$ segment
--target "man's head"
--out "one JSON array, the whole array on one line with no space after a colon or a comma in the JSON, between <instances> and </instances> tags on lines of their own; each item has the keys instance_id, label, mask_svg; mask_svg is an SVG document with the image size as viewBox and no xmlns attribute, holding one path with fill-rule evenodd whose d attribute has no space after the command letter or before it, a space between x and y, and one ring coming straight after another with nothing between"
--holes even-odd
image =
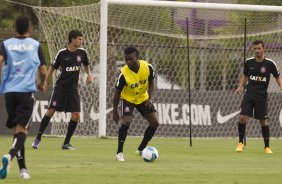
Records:
<instances>
[{"instance_id":1,"label":"man's head","mask_svg":"<svg viewBox=\"0 0 282 184\"><path fill-rule=\"evenodd\" d=\"M139 67L138 63L138 59L139 55L138 50L136 48L132 46L128 46L124 51L124 53L125 61L129 68L135 70L133 69L137 69Z\"/></svg>"},{"instance_id":2,"label":"man's head","mask_svg":"<svg viewBox=\"0 0 282 184\"><path fill-rule=\"evenodd\" d=\"M17 17L15 24L15 28L16 32L20 35L24 35L24 34L29 32L31 28L30 26L30 22L28 18L24 16L21 16Z\"/></svg>"},{"instance_id":3,"label":"man's head","mask_svg":"<svg viewBox=\"0 0 282 184\"><path fill-rule=\"evenodd\" d=\"M83 36L81 32L77 30L73 30L69 32L68 38L69 44L72 44L76 47L80 47L82 44L82 36Z\"/></svg>"},{"instance_id":4,"label":"man's head","mask_svg":"<svg viewBox=\"0 0 282 184\"><path fill-rule=\"evenodd\" d=\"M253 42L253 50L255 54L256 57L259 58L264 56L265 48L265 43L261 40L257 40Z\"/></svg>"}]
</instances>

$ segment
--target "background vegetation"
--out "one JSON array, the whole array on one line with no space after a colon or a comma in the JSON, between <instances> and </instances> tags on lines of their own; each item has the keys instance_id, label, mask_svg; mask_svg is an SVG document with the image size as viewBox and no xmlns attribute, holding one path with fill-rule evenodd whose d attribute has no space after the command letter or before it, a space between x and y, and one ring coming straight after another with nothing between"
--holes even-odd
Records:
<instances>
[{"instance_id":1,"label":"background vegetation","mask_svg":"<svg viewBox=\"0 0 282 184\"><path fill-rule=\"evenodd\" d=\"M43 47L47 64L51 63L52 58L49 58L49 53L44 34L41 29L36 15L30 7L14 3L3 1L0 7L0 40L4 40L14 35L12 30L15 18L19 15L27 15L31 19L34 31L31 36L32 37L39 40ZM164 73L169 81L185 88L187 85L187 76L185 76L186 64L184 66L182 61L186 58L177 58L181 53L185 53L185 42L176 40L172 38L166 37L156 41L158 41L157 45L165 45L167 48L165 52L160 54L163 56L162 62L164 63L160 71ZM212 90L233 89L237 79L237 75L233 75L238 72L239 64L227 63L226 60L219 60L215 57L216 64L211 60L214 58L209 58L211 65L206 67L209 72L207 76L211 76L212 77L206 78L207 84L206 90ZM71 1L67 0L15 0L13 1L31 6L61 7L85 5L99 2L99 0L75 0ZM245 4L268 5L282 6L282 1L270 0L231 0L226 2ZM195 89L199 89L201 85L200 80L201 71L197 69L194 74L196 82L194 84ZM241 25L242 19L235 14L232 14L229 21L236 25ZM210 30L217 34L221 34L224 32L236 33L236 29L233 27L229 30L225 26L224 30ZM191 56L191 60L195 62L196 67L201 68L199 55L203 55L203 52L196 56ZM162 16L167 22L162 22L163 25L171 26L170 14L164 14ZM267 25L257 26L248 28L248 32L256 31L261 31L257 28L264 30ZM219 43L209 43L213 46L206 46L213 49L200 48L206 53L211 52L210 50L215 50L214 46L218 47ZM243 45L233 45L229 46L228 43L234 43L228 40L219 44L227 44L223 46L225 47L239 48ZM275 16L270 14L268 23L269 25L272 20L275 25ZM137 17L128 17L128 19L137 22L141 16ZM252 19L247 17L248 23L252 24L258 20L256 19ZM230 55L227 51L225 58L232 58L232 53L230 50ZM224 87L221 81L226 80L227 86ZM172 55L171 48L176 48L176 51ZM212 1L200 0L195 0L199 2L210 2ZM176 71L178 71L176 76L170 75ZM250 13L249 17L254 17L254 13ZM191 43L192 47L200 43ZM213 56L217 56L220 53L212 53ZM255 13L257 18L261 13ZM219 84L214 84L214 81L219 81ZM134 40L134 36L132 36L130 40ZM141 41L143 46L147 45ZM153 35L147 35L148 38ZM149 26L157 25L157 23ZM224 75L227 75L224 80ZM150 18L154 20L154 17ZM241 43L238 40L237 43ZM159 21L157 20L152 22ZM171 67L172 65L176 66Z\"/></svg>"}]
</instances>

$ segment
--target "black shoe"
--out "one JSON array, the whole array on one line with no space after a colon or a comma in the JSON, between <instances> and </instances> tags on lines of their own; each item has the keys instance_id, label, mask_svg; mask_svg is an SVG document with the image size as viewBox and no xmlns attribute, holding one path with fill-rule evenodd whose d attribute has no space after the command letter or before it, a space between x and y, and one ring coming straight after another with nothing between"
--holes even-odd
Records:
<instances>
[{"instance_id":1,"label":"black shoe","mask_svg":"<svg viewBox=\"0 0 282 184\"><path fill-rule=\"evenodd\" d=\"M62 144L62 149L72 150L76 150L75 149L71 144L64 144L63 146Z\"/></svg>"}]
</instances>

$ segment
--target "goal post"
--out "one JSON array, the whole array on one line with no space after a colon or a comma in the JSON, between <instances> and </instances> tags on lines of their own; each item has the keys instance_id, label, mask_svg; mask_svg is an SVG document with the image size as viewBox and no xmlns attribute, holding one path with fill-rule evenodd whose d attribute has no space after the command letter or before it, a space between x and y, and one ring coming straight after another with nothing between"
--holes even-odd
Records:
<instances>
[{"instance_id":1,"label":"goal post","mask_svg":"<svg viewBox=\"0 0 282 184\"><path fill-rule=\"evenodd\" d=\"M235 4L206 3L190 2L161 1L151 0L133 1L135 0L101 0L101 10L100 39L100 70L102 75L103 75L100 87L100 97L99 99L100 103L99 110L102 114L106 114L106 85L107 81L106 77L107 61L107 35L108 29L107 31L108 23L108 5L123 5L146 6L162 7L179 8L199 9L218 10L227 10L248 11L271 12L282 12L282 7L276 6L249 5ZM99 122L99 136L106 136L106 117L100 117Z\"/></svg>"},{"instance_id":2,"label":"goal post","mask_svg":"<svg viewBox=\"0 0 282 184\"><path fill-rule=\"evenodd\" d=\"M99 112L102 114L106 114L106 101L107 95L106 97L107 79L107 46L108 40L107 41L108 12L108 2L106 1L101 1L101 10L100 23L101 21L100 28L100 70L101 78L100 82L99 105ZM106 136L106 116L100 116L99 121L99 137L104 136Z\"/></svg>"},{"instance_id":3,"label":"goal post","mask_svg":"<svg viewBox=\"0 0 282 184\"><path fill-rule=\"evenodd\" d=\"M156 91L153 100L158 112L158 116L160 123L156 136L167 137L186 137L189 133L189 126L193 124L193 137L237 137L237 126L240 104L242 96L236 96L233 92L238 83L239 76L242 72L242 65L244 61L244 45L246 45L246 58L253 56L251 45L255 39L261 39L265 41L267 50L267 56L275 61L281 72L282 66L278 61L282 56L282 7L278 6L245 5L233 4L181 2L142 0L103 0L99 3L83 6L61 7L33 7L41 23L50 53L50 58L54 58L59 49L65 46L68 32L72 29L79 29L83 34L84 41L83 46L88 52L91 63L90 68L94 74L95 80L90 86L84 85L85 73L82 69L79 84L79 91L81 95L82 122L78 124L75 134L91 136L116 136L119 125L114 122L111 115L113 98L118 70L124 63L123 50L129 45L134 45L140 52L140 58L146 60L154 66ZM280 136L280 130L282 126L282 113L280 113L282 101L282 96L273 78L269 87L269 114L273 123L271 124L272 136ZM69 115L56 114L52 121L51 135L65 135ZM145 129L148 124L139 113L134 113L134 118L130 128L129 135L134 136L142 136ZM250 122L247 129L249 137L260 137L260 130L256 123ZM190 76L187 71L187 35L186 20L187 16L189 20L189 38ZM188 85L191 85L191 105L188 104ZM247 32L246 40L244 35L245 27ZM38 107L38 114L43 114ZM248 25L243 24L246 18Z\"/></svg>"}]
</instances>

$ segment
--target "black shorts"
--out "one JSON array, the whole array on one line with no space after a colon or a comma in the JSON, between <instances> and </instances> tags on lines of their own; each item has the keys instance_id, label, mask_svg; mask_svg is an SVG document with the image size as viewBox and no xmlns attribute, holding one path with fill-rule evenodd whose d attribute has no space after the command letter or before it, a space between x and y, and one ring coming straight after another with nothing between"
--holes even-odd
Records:
<instances>
[{"instance_id":1,"label":"black shorts","mask_svg":"<svg viewBox=\"0 0 282 184\"><path fill-rule=\"evenodd\" d=\"M80 98L79 94L77 90L72 90L72 91L58 87L55 87L52 92L48 107L48 109L55 109L56 111L63 112L79 112L81 111L80 104Z\"/></svg>"},{"instance_id":2,"label":"black shorts","mask_svg":"<svg viewBox=\"0 0 282 184\"><path fill-rule=\"evenodd\" d=\"M6 126L11 129L17 125L18 123L26 129L29 129L31 123L32 117L33 107L35 102L34 93L30 92L26 93L20 92L11 92L5 94L5 104L8 116Z\"/></svg>"},{"instance_id":3,"label":"black shorts","mask_svg":"<svg viewBox=\"0 0 282 184\"><path fill-rule=\"evenodd\" d=\"M122 116L126 115L130 115L130 117L133 113L134 107L140 112L142 116L147 115L145 114L149 114L153 112L157 112L153 104L151 104L150 108L148 108L145 106L145 102L144 102L140 104L136 105L123 99L121 99L122 111Z\"/></svg>"},{"instance_id":4,"label":"black shorts","mask_svg":"<svg viewBox=\"0 0 282 184\"><path fill-rule=\"evenodd\" d=\"M251 117L255 116L254 117L254 118L260 120L264 120L269 118L268 116L268 112L267 110L268 106L267 102L267 98L258 98L247 96L245 95L242 101L241 106L241 110L240 114L243 115Z\"/></svg>"}]
</instances>

